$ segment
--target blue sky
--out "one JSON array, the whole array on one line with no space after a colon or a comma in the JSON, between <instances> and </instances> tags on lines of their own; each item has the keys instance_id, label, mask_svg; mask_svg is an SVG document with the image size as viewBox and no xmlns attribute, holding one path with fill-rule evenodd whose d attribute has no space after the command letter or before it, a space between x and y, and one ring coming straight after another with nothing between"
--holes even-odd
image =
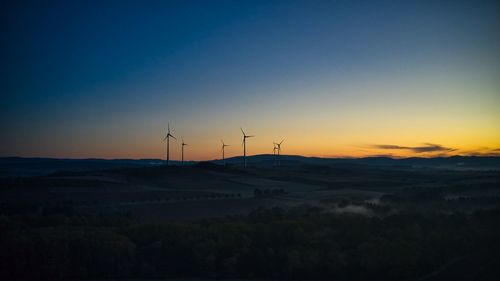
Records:
<instances>
[{"instance_id":1,"label":"blue sky","mask_svg":"<svg viewBox=\"0 0 500 281\"><path fill-rule=\"evenodd\" d=\"M461 153L499 148L499 59L500 41L498 34L500 9L497 1L104 1L13 1L2 4L1 103L2 155L123 158L162 157L164 148L159 142L167 122L171 122L177 133L191 139L193 159L217 158L216 148L221 137L239 144L239 125L261 137L255 139L253 153L267 153L267 146L275 138L289 137L289 153L328 156L354 156L386 153L380 150L373 150L373 145L384 144L414 146L429 142L452 147Z\"/></svg>"}]
</instances>

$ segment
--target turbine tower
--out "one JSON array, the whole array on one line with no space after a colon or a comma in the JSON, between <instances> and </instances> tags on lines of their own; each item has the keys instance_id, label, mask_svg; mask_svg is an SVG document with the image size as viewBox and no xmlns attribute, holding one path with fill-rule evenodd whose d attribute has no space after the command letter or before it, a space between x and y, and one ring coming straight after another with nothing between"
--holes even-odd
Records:
<instances>
[{"instance_id":1,"label":"turbine tower","mask_svg":"<svg viewBox=\"0 0 500 281\"><path fill-rule=\"evenodd\" d=\"M229 146L230 145L226 145L223 141L224 140L221 140L222 146L222 159L225 167L226 163L225 158L225 147Z\"/></svg>"},{"instance_id":2,"label":"turbine tower","mask_svg":"<svg viewBox=\"0 0 500 281\"><path fill-rule=\"evenodd\" d=\"M280 166L280 160L281 144L283 143L284 139L279 143L274 143L275 147L276 151L277 149L278 155L277 153L278 159L278 166Z\"/></svg>"},{"instance_id":3,"label":"turbine tower","mask_svg":"<svg viewBox=\"0 0 500 281\"><path fill-rule=\"evenodd\" d=\"M184 142L183 138L181 138L182 142L181 147L181 156L182 154L181 158L182 156L181 165L185 164L184 163L184 146L187 146L188 144Z\"/></svg>"},{"instance_id":4,"label":"turbine tower","mask_svg":"<svg viewBox=\"0 0 500 281\"><path fill-rule=\"evenodd\" d=\"M246 139L251 137L255 137L252 135L246 135L242 128L240 126L241 131L243 135L243 139L242 144L244 148L244 156L243 154L244 162L244 167L248 166L246 164Z\"/></svg>"},{"instance_id":5,"label":"turbine tower","mask_svg":"<svg viewBox=\"0 0 500 281\"><path fill-rule=\"evenodd\" d=\"M167 133L163 140L164 142L166 139L167 145L167 159L166 163L168 167L169 164L169 142L170 138L174 138L176 141L176 139L170 132L170 127L168 122L168 128Z\"/></svg>"},{"instance_id":6,"label":"turbine tower","mask_svg":"<svg viewBox=\"0 0 500 281\"><path fill-rule=\"evenodd\" d=\"M273 140L273 161L274 161L273 165L275 166L277 165L276 154L277 147L275 142Z\"/></svg>"}]
</instances>

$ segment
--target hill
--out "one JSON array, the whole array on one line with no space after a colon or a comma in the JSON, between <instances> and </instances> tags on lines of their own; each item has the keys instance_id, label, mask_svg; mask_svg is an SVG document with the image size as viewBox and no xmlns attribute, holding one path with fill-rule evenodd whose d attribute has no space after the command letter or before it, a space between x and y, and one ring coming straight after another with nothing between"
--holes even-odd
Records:
<instances>
[{"instance_id":1,"label":"hill","mask_svg":"<svg viewBox=\"0 0 500 281\"><path fill-rule=\"evenodd\" d=\"M333 167L338 166L364 166L405 167L409 168L416 167L425 167L455 169L500 170L500 157L455 156L449 157L424 158L416 157L398 159L387 157L341 158L331 158L309 157L294 155L281 155L281 165L290 167L297 166L312 165L329 166ZM84 171L99 170L119 168L148 167L161 165L165 162L160 159L76 159L41 158L4 157L0 159L0 177L47 175L59 171ZM272 167L275 163L276 157L268 154L247 156L247 162L249 166L260 167ZM226 164L237 166L243 163L243 156L237 156L226 159ZM206 162L222 165L223 160L218 159ZM187 161L184 165L191 165L197 163L196 161ZM171 161L172 165L180 165L180 161Z\"/></svg>"}]
</instances>

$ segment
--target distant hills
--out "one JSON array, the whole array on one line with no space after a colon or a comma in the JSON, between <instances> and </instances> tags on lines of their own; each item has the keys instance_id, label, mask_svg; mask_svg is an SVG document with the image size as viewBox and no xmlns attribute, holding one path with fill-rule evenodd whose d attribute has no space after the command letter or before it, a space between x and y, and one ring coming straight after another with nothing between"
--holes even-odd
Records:
<instances>
[{"instance_id":1,"label":"distant hills","mask_svg":"<svg viewBox=\"0 0 500 281\"><path fill-rule=\"evenodd\" d=\"M98 159L68 159L46 158L33 158L11 157L0 158L0 177L17 176L31 176L51 174L53 172L66 170L77 171L91 170L108 169L126 167L140 167L156 165L160 165L163 161L156 159L142 159L138 160L128 159L118 159L114 160Z\"/></svg>"},{"instance_id":2,"label":"distant hills","mask_svg":"<svg viewBox=\"0 0 500 281\"><path fill-rule=\"evenodd\" d=\"M459 156L444 157L426 158L417 157L403 158L377 157L349 158L331 158L309 157L294 155L281 155L281 162L282 166L301 165L307 164L312 165L338 165L346 164L395 166L416 166L468 168L478 168L483 167L500 168L500 157ZM273 165L275 159L273 155L266 154L247 157L247 163L254 165ZM225 163L235 164L243 162L242 156L227 158ZM214 160L213 162L220 164L223 160Z\"/></svg>"},{"instance_id":3,"label":"distant hills","mask_svg":"<svg viewBox=\"0 0 500 281\"><path fill-rule=\"evenodd\" d=\"M353 165L385 166L404 167L408 168L423 167L457 169L485 169L500 170L500 157L455 156L449 157L423 158L416 157L397 159L386 157L342 158L329 158L309 157L293 155L281 155L281 166L288 167L307 165L336 166ZM164 161L160 159L115 159L111 160L103 159L73 159L39 158L4 157L0 159L0 177L33 176L50 174L59 171L74 171L97 170L128 167L130 168L163 165ZM247 162L249 166L266 167L273 167L274 163L274 156L269 154L257 155L247 157ZM226 158L226 164L234 166L240 165L244 160L241 156ZM222 160L206 161L216 164L223 164ZM179 165L181 161L171 161L172 165ZM191 165L198 162L190 161L184 164Z\"/></svg>"}]
</instances>

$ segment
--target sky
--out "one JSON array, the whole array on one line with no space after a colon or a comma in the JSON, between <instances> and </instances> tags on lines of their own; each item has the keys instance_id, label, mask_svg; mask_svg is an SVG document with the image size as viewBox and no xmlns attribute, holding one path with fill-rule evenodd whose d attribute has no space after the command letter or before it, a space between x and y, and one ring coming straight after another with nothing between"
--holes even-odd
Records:
<instances>
[{"instance_id":1,"label":"sky","mask_svg":"<svg viewBox=\"0 0 500 281\"><path fill-rule=\"evenodd\" d=\"M238 1L147 1L3 1L0 5L1 35L0 60L0 156L79 158L165 158L166 150L164 141L168 121L177 140L171 143L171 160L180 158L181 136L188 145L185 149L186 160L204 160L221 158L221 139L231 146L226 148L226 157L242 155L240 127L256 137L248 139L247 151L248 155L273 153L273 141L284 140L281 153L325 157L363 157L367 156L424 157L459 155L500 155L500 5L498 1Z\"/></svg>"}]
</instances>

